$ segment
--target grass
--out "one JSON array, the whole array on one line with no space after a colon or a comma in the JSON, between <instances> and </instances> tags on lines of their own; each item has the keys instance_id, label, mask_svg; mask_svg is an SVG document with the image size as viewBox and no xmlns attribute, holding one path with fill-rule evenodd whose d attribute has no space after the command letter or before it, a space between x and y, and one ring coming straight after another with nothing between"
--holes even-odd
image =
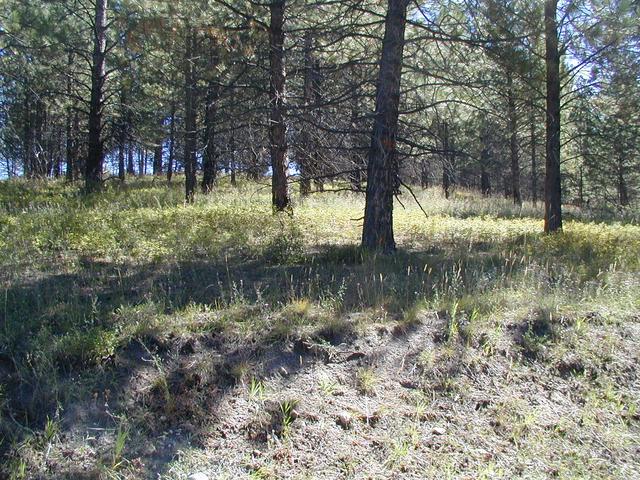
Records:
<instances>
[{"instance_id":1,"label":"grass","mask_svg":"<svg viewBox=\"0 0 640 480\"><path fill-rule=\"evenodd\" d=\"M2 474L16 478L74 478L73 462L64 453L81 418L105 425L113 447L92 462L113 478L143 478L153 472L182 471L169 454L162 468L134 458L163 457L139 452L135 447L189 419L191 435L198 435L223 397L247 395L250 401L235 410L265 408L267 397L280 393L269 383L274 374L297 380L310 348L327 353L327 362L338 362L336 354L376 329L392 331L397 342L429 327L434 342L401 363L414 362L422 397L411 397L408 418L419 425L431 420L434 398L453 403L464 397L481 366L496 375L508 394L490 409L495 426L477 425L476 433L503 438L518 450L521 464L555 450L547 466L561 477L610 478L639 466L624 456L638 427L638 394L627 373L637 367L637 323L640 316L640 229L630 211L622 222L600 212L570 210L562 235L542 236L541 210L529 204L517 209L508 201L461 190L449 201L433 189L417 193L428 217L411 201L394 211L398 253L388 258L361 252L358 246L363 201L359 196L335 192L295 201L293 215L271 215L268 189L248 182L234 189L223 182L214 193L185 206L181 184L144 179L122 186L114 183L103 193L84 198L76 186L58 182L37 183L22 181L0 182L0 449L6 457ZM537 374L547 382L571 382L580 396L580 421L545 429L546 413L516 397L526 372ZM366 402L385 402L389 373L366 364L354 366L342 381L327 372L307 387L325 401L327 410L351 389ZM439 452L420 470L437 476L495 478L518 475L513 463L491 459L464 466L456 455ZM378 463L382 469L410 472L418 462L422 439L410 424L390 446ZM303 409L306 397L294 391L295 405L286 400L275 409L290 449L296 449L298 424L292 411ZM594 432L606 439L615 459L610 467L590 464L588 436ZM354 457L338 461L354 475L365 466ZM272 470L271 463L245 467L256 478ZM87 410L79 418L72 416L80 404ZM117 419L128 418L126 430Z\"/></svg>"}]
</instances>

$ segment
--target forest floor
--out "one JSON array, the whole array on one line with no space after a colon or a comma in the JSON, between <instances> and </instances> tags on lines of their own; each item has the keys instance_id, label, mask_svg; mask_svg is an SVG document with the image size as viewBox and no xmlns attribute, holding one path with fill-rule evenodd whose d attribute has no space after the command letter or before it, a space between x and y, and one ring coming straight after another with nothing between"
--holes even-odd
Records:
<instances>
[{"instance_id":1,"label":"forest floor","mask_svg":"<svg viewBox=\"0 0 640 480\"><path fill-rule=\"evenodd\" d=\"M271 215L268 187L251 183L232 188L223 181L214 194L183 206L181 184L142 180L86 198L64 183L1 182L0 196L0 478L50 479L429 478L473 479L480 478L640 478L640 228L635 211L621 221L606 213L569 208L563 234L542 236L541 209L460 190L448 201L433 189L416 192L425 213L405 194L394 215L398 253L389 257L366 254L357 249L363 206L362 197L335 191L296 201L292 215Z\"/></svg>"}]
</instances>

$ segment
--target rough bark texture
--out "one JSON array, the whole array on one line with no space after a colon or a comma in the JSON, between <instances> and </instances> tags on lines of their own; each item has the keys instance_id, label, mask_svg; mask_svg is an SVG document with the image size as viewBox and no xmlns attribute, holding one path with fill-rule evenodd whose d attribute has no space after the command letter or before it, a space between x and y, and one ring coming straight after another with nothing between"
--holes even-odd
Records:
<instances>
[{"instance_id":1,"label":"rough bark texture","mask_svg":"<svg viewBox=\"0 0 640 480\"><path fill-rule=\"evenodd\" d=\"M284 39L285 35L283 30L285 7L285 0L273 0L270 6L270 26L269 30L270 42L270 98L271 106L269 135L272 172L272 204L275 211L282 211L288 208L290 203L288 192L286 170L286 155L287 151L286 134L286 126L284 118L285 82L284 47Z\"/></svg>"},{"instance_id":2,"label":"rough bark texture","mask_svg":"<svg viewBox=\"0 0 640 480\"><path fill-rule=\"evenodd\" d=\"M193 52L195 40L195 34L190 28L186 35L185 56L184 63L185 101L185 128L184 151L185 187L185 200L189 203L194 202L195 190L197 181L196 176L196 137L197 133L196 128L195 93L196 84L195 86L193 59Z\"/></svg>"},{"instance_id":3,"label":"rough bark texture","mask_svg":"<svg viewBox=\"0 0 640 480\"><path fill-rule=\"evenodd\" d=\"M393 252L396 247L393 232L393 196L399 187L396 141L398 125L401 73L402 67L407 5L407 0L388 0L388 4L377 88L375 117L368 159L366 198L362 242L362 248L388 253Z\"/></svg>"},{"instance_id":4,"label":"rough bark texture","mask_svg":"<svg viewBox=\"0 0 640 480\"><path fill-rule=\"evenodd\" d=\"M561 192L560 157L560 57L558 46L558 29L556 17L557 11L557 0L546 0L545 5L546 83L547 88L546 103L546 156L545 189L545 206L544 229L545 233L551 233L562 229Z\"/></svg>"},{"instance_id":5,"label":"rough bark texture","mask_svg":"<svg viewBox=\"0 0 640 480\"><path fill-rule=\"evenodd\" d=\"M102 179L103 159L102 118L104 99L104 90L106 79L106 69L105 65L106 49L107 9L107 0L95 0L95 16L93 32L93 50L91 74L91 90L88 129L88 150L85 168L85 187L89 192L101 188Z\"/></svg>"}]
</instances>

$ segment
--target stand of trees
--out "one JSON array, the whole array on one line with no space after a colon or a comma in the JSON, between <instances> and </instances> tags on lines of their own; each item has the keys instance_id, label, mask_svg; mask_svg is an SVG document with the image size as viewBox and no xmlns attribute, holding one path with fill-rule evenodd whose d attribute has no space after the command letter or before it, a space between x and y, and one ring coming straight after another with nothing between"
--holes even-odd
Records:
<instances>
[{"instance_id":1,"label":"stand of trees","mask_svg":"<svg viewBox=\"0 0 640 480\"><path fill-rule=\"evenodd\" d=\"M562 203L607 204L622 210L637 202L640 185L640 31L637 2L485 0L478 2L435 0L423 3L400 0L375 1L275 0L263 3L238 0L117 2L113 0L74 0L44 1L0 0L0 166L3 176L66 177L69 181L82 180L87 191L99 190L108 177L125 181L131 175L185 173L185 201L193 202L199 181L202 195L215 190L216 179L223 175L271 179L274 211L290 210L292 189L296 185L303 196L324 189L325 181L338 180L367 195L362 240L363 247L393 252L393 203L403 184L440 185L448 197L458 185L511 197L516 204L544 199L545 232L562 229Z\"/></svg>"}]
</instances>

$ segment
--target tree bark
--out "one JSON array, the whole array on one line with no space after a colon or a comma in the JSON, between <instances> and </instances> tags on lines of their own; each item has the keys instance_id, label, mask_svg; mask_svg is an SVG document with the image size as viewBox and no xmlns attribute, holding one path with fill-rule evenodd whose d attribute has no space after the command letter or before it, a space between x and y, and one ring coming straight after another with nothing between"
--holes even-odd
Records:
<instances>
[{"instance_id":1,"label":"tree bark","mask_svg":"<svg viewBox=\"0 0 640 480\"><path fill-rule=\"evenodd\" d=\"M160 120L157 127L157 136L154 143L153 156L153 175L158 176L162 175L163 171L163 156L165 135L164 126L164 112L160 116Z\"/></svg>"},{"instance_id":2,"label":"tree bark","mask_svg":"<svg viewBox=\"0 0 640 480\"><path fill-rule=\"evenodd\" d=\"M235 136L232 134L229 143L229 160L230 178L230 182L233 187L237 186L236 171L236 155Z\"/></svg>"},{"instance_id":3,"label":"tree bark","mask_svg":"<svg viewBox=\"0 0 640 480\"><path fill-rule=\"evenodd\" d=\"M287 151L286 134L286 126L284 118L285 98L284 29L283 31L285 7L285 0L273 0L270 4L270 26L269 30L270 42L270 100L271 104L270 125L270 148L272 172L272 203L274 211L283 211L289 207L290 201L288 193L286 170L286 155Z\"/></svg>"},{"instance_id":4,"label":"tree bark","mask_svg":"<svg viewBox=\"0 0 640 480\"><path fill-rule=\"evenodd\" d=\"M532 200L534 207L537 205L537 193L538 186L537 182L536 147L536 124L535 115L532 108L530 122L530 137L531 159L531 186Z\"/></svg>"},{"instance_id":5,"label":"tree bark","mask_svg":"<svg viewBox=\"0 0 640 480\"><path fill-rule=\"evenodd\" d=\"M403 58L404 38L407 10L407 0L388 0L384 34L377 86L375 117L368 159L366 196L362 243L363 248L391 254L396 248L393 231L393 195L397 192L399 185L396 140L398 125L401 76Z\"/></svg>"},{"instance_id":6,"label":"tree bark","mask_svg":"<svg viewBox=\"0 0 640 480\"><path fill-rule=\"evenodd\" d=\"M208 193L213 189L217 171L216 130L216 120L220 90L220 85L214 77L214 72L219 62L219 59L214 40L211 40L210 50L209 73L210 77L207 88L205 111L205 133L206 143L203 158L203 177L201 187L204 194Z\"/></svg>"},{"instance_id":7,"label":"tree bark","mask_svg":"<svg viewBox=\"0 0 640 480\"><path fill-rule=\"evenodd\" d=\"M546 85L547 89L546 102L546 157L545 180L545 206L544 233L551 233L562 229L561 190L560 157L561 146L560 139L560 57L558 46L558 29L556 17L557 13L557 0L545 0L545 9Z\"/></svg>"},{"instance_id":8,"label":"tree bark","mask_svg":"<svg viewBox=\"0 0 640 480\"><path fill-rule=\"evenodd\" d=\"M170 182L172 178L174 166L175 144L175 122L176 104L175 99L173 99L171 105L170 125L169 142L168 162L167 167L167 181Z\"/></svg>"},{"instance_id":9,"label":"tree bark","mask_svg":"<svg viewBox=\"0 0 640 480\"><path fill-rule=\"evenodd\" d=\"M197 133L196 128L195 91L196 86L195 84L193 60L193 52L195 45L195 34L193 29L189 28L186 34L185 56L184 63L185 101L185 128L184 151L185 187L185 199L187 203L192 203L195 198L195 190L197 181L196 176L196 137Z\"/></svg>"},{"instance_id":10,"label":"tree bark","mask_svg":"<svg viewBox=\"0 0 640 480\"><path fill-rule=\"evenodd\" d=\"M35 162L35 148L34 144L35 142L31 95L32 97L31 91L28 90L25 94L23 110L24 117L23 120L23 137L22 141L23 147L23 167L24 175L28 178L32 178Z\"/></svg>"},{"instance_id":11,"label":"tree bark","mask_svg":"<svg viewBox=\"0 0 640 480\"><path fill-rule=\"evenodd\" d=\"M125 165L126 143L126 131L125 127L123 123L119 127L118 150L118 176L119 180L124 182L125 178Z\"/></svg>"},{"instance_id":12,"label":"tree bark","mask_svg":"<svg viewBox=\"0 0 640 480\"><path fill-rule=\"evenodd\" d=\"M522 206L522 202L520 186L520 171L518 150L517 127L517 115L515 101L515 96L513 82L513 76L511 71L507 69L507 93L508 115L508 122L509 134L511 178L511 189L514 205Z\"/></svg>"},{"instance_id":13,"label":"tree bark","mask_svg":"<svg viewBox=\"0 0 640 480\"><path fill-rule=\"evenodd\" d=\"M107 13L107 0L95 0L95 16L93 30L93 50L91 74L91 90L88 129L88 150L85 168L85 187L87 191L94 191L101 188L103 163L104 158L102 132L102 117L104 102L104 89L106 81L106 69L105 65L106 49Z\"/></svg>"},{"instance_id":14,"label":"tree bark","mask_svg":"<svg viewBox=\"0 0 640 480\"><path fill-rule=\"evenodd\" d=\"M298 150L298 164L300 175L300 194L305 197L310 193L311 187L311 170L310 166L311 150L311 145L309 131L311 123L311 106L313 94L313 65L312 48L313 38L311 33L307 32L304 39L304 69L303 92L303 106L304 110L300 138L300 144Z\"/></svg>"}]
</instances>

